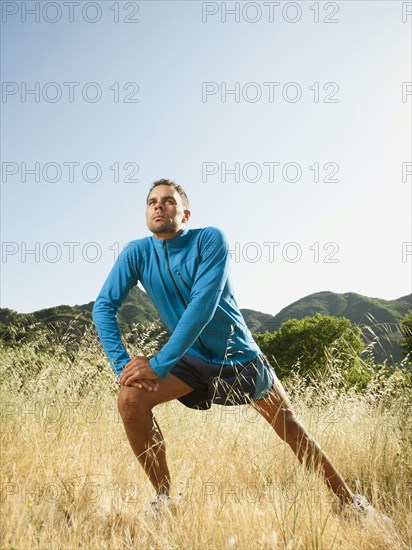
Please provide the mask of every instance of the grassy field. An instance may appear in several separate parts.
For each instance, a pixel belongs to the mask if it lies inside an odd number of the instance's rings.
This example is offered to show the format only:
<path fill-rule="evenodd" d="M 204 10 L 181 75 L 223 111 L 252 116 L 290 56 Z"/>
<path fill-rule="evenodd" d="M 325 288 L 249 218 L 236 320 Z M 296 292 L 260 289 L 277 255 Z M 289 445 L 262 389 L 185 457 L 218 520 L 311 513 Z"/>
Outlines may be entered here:
<path fill-rule="evenodd" d="M 154 494 L 130 448 L 117 408 L 118 383 L 93 336 L 88 334 L 74 358 L 67 358 L 65 341 L 55 346 L 52 353 L 43 351 L 50 335 L 45 334 L 45 341 L 0 352 L 1 440 L 1 549 L 125 549 L 129 548 L 160 549 L 342 549 L 346 550 L 407 549 L 412 547 L 412 493 L 411 389 L 406 387 L 399 372 L 384 380 L 374 380 L 362 394 L 341 390 L 333 377 L 315 387 L 306 388 L 298 376 L 288 384 L 298 414 L 341 471 L 352 488 L 366 495 L 378 510 L 388 515 L 392 521 L 369 520 L 360 522 L 342 513 L 337 500 L 316 475 L 304 471 L 288 448 L 250 407 L 225 408 L 216 406 L 207 412 L 191 411 L 177 402 L 160 405 L 155 413 L 166 439 L 170 467 L 174 481 L 174 492 L 183 492 L 183 499 L 174 516 L 156 522 L 145 517 L 144 509 Z M 146 341 L 143 350 L 150 354 Z"/>

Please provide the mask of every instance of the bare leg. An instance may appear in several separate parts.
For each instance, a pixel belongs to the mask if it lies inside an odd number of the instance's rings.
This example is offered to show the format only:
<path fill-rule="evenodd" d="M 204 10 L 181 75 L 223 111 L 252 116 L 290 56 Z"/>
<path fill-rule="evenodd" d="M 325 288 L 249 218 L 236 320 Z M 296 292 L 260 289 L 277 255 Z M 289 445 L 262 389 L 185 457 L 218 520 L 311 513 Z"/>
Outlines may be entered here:
<path fill-rule="evenodd" d="M 251 405 L 271 424 L 278 436 L 288 443 L 301 463 L 305 464 L 307 468 L 313 467 L 317 470 L 321 469 L 326 482 L 332 491 L 338 496 L 342 503 L 347 503 L 352 501 L 353 493 L 326 454 L 309 434 L 296 417 L 289 400 L 280 382 L 268 397 L 258 401 Z"/>
<path fill-rule="evenodd" d="M 170 494 L 170 474 L 167 464 L 165 443 L 161 430 L 152 412 L 152 408 L 158 404 L 171 400 L 176 399 L 194 390 L 174 376 L 170 375 L 165 379 L 159 380 L 159 389 L 155 392 L 151 392 L 131 386 L 122 386 L 118 399 L 118 406 L 129 442 L 135 454 L 150 480 L 157 493 Z"/>

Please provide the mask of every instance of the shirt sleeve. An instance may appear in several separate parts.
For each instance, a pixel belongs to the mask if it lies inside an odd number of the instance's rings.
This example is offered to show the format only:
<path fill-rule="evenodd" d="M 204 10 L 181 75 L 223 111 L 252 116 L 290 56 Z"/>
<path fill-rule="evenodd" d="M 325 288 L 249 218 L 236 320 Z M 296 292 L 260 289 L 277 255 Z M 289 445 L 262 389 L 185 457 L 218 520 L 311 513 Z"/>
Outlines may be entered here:
<path fill-rule="evenodd" d="M 205 230 L 200 242 L 200 260 L 192 287 L 188 305 L 168 341 L 162 348 L 157 355 L 150 359 L 149 363 L 155 372 L 162 378 L 166 377 L 174 365 L 187 351 L 197 339 L 205 327 L 213 317 L 227 281 L 229 265 L 228 240 L 224 233 L 219 229 L 210 227 Z"/>
<path fill-rule="evenodd" d="M 133 247 L 127 245 L 119 255 L 106 280 L 94 304 L 92 314 L 93 321 L 103 348 L 116 375 L 119 377 L 124 366 L 129 362 L 130 358 L 122 340 L 117 319 L 117 313 L 131 288 L 136 285 L 139 279 L 136 267 L 136 262 L 134 258 Z"/>

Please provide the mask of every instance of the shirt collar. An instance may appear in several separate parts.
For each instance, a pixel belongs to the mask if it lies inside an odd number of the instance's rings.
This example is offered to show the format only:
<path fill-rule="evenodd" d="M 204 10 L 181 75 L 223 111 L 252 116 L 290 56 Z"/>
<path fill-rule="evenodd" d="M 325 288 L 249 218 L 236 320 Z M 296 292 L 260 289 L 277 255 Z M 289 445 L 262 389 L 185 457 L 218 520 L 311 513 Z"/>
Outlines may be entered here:
<path fill-rule="evenodd" d="M 158 239 L 152 236 L 151 238 L 155 245 L 163 248 L 165 241 L 168 247 L 177 248 L 181 248 L 186 245 L 190 238 L 190 230 L 186 228 L 180 233 L 171 239 Z"/>

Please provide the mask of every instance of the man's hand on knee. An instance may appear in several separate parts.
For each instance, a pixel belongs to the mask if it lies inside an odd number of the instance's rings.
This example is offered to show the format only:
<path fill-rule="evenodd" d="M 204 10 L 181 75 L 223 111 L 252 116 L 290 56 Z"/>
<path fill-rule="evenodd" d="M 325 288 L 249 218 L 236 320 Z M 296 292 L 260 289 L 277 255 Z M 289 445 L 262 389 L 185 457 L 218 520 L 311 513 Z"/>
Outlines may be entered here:
<path fill-rule="evenodd" d="M 140 389 L 144 389 L 148 391 L 157 391 L 159 385 L 157 381 L 152 380 L 148 380 L 140 379 L 139 380 L 127 385 L 139 388 Z"/>
<path fill-rule="evenodd" d="M 125 366 L 120 376 L 120 383 L 125 386 L 129 386 L 131 385 L 136 387 L 145 389 L 148 391 L 156 391 L 158 388 L 158 384 L 157 380 L 159 377 L 151 367 L 148 358 L 145 356 L 134 356 Z"/>

